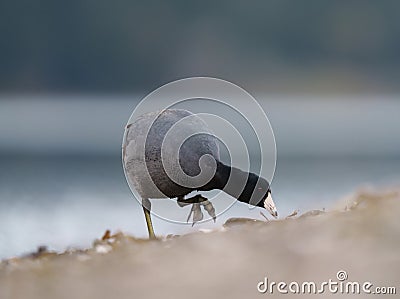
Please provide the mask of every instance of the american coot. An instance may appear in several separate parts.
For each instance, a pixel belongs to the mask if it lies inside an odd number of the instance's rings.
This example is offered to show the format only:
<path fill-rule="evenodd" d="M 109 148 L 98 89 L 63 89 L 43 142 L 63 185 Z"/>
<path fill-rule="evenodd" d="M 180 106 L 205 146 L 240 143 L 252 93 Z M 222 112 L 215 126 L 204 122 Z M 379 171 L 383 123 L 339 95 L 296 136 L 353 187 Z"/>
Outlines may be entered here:
<path fill-rule="evenodd" d="M 180 207 L 192 203 L 192 209 L 188 218 L 193 214 L 193 224 L 203 218 L 200 206 L 204 208 L 215 221 L 215 211 L 208 199 L 200 195 L 185 199 L 184 196 L 193 191 L 207 191 L 215 189 L 222 190 L 242 202 L 267 209 L 273 216 L 277 218 L 277 211 L 271 196 L 269 183 L 264 179 L 253 173 L 249 173 L 233 167 L 223 164 L 220 160 L 217 138 L 211 134 L 205 122 L 199 117 L 186 110 L 174 109 L 162 110 L 164 111 L 144 114 L 126 127 L 123 145 L 123 163 L 126 176 L 131 186 L 135 188 L 142 199 L 142 204 L 150 238 L 155 238 L 150 215 L 151 205 L 149 198 L 176 198 Z"/>

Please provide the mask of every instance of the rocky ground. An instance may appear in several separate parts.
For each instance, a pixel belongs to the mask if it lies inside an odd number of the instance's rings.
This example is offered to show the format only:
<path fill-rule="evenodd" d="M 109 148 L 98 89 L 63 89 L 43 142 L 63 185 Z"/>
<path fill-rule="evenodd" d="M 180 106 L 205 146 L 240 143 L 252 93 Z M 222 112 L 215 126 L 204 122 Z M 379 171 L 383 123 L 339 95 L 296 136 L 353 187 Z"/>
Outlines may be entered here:
<path fill-rule="evenodd" d="M 397 295 L 386 295 L 370 294 L 368 298 L 382 297 L 395 298 L 400 291 L 400 191 L 361 192 L 341 202 L 331 211 L 311 211 L 301 215 L 294 215 L 282 220 L 261 222 L 249 219 L 230 219 L 221 230 L 195 233 L 182 236 L 169 236 L 155 241 L 136 239 L 122 233 L 111 234 L 107 231 L 103 238 L 94 241 L 92 248 L 85 250 L 72 250 L 62 253 L 48 252 L 45 247 L 27 256 L 5 260 L 0 263 L 0 299 L 19 298 L 97 298 L 249 298 L 279 296 L 289 296 L 298 283 L 301 292 L 303 282 L 315 282 L 317 293 L 321 288 L 321 284 L 330 280 L 337 283 L 339 295 L 347 282 L 358 282 L 362 288 L 363 282 L 369 282 L 373 285 L 367 289 L 372 293 L 377 291 L 376 287 L 396 287 Z M 288 294 L 282 295 L 274 285 L 271 293 L 270 282 L 285 282 Z M 294 297 L 316 298 L 331 294 L 326 284 L 323 294 L 298 294 Z M 350 298 L 365 298 L 365 292 L 357 295 L 349 294 Z M 269 287 L 264 294 L 259 292 L 265 290 L 265 278 L 267 278 Z"/>

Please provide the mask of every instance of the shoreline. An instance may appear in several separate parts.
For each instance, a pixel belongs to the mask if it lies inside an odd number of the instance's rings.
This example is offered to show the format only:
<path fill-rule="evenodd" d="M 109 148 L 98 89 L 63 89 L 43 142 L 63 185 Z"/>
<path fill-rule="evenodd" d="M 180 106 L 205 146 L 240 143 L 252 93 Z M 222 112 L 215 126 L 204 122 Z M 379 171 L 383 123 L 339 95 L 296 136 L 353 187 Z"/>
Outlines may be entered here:
<path fill-rule="evenodd" d="M 275 281 L 296 281 L 313 280 L 318 281 L 333 278 L 340 269 L 346 271 L 349 281 L 367 281 L 380 286 L 399 285 L 400 269 L 400 238 L 400 225 L 398 218 L 400 211 L 400 190 L 376 192 L 360 192 L 341 201 L 334 209 L 327 211 L 316 210 L 278 220 L 266 221 L 238 218 L 228 220 L 221 229 L 192 233 L 180 236 L 169 236 L 154 240 L 138 239 L 122 233 L 112 234 L 108 232 L 101 238 L 93 242 L 93 246 L 87 249 L 71 249 L 62 253 L 50 252 L 44 249 L 26 256 L 3 260 L 0 264 L 0 298 L 108 298 L 117 294 L 120 299 L 144 296 L 148 298 L 172 297 L 177 298 L 202 298 L 206 296 L 239 298 L 260 296 L 256 285 L 266 277 Z"/>

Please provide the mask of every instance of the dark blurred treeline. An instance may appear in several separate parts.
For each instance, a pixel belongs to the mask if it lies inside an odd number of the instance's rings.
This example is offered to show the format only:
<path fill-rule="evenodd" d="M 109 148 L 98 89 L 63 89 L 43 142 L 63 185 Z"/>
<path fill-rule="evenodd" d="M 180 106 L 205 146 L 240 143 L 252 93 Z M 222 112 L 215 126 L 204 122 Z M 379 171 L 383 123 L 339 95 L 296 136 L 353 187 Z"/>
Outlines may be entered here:
<path fill-rule="evenodd" d="M 195 75 L 207 75 L 220 77 L 253 87 L 275 91 L 290 91 L 291 87 L 304 85 L 323 90 L 331 85 L 345 91 L 355 89 L 359 91 L 373 89 L 383 92 L 396 90 L 400 76 L 400 1 L 349 0 L 337 1 L 312 0 L 308 1 L 277 0 L 267 1 L 140 1 L 71 0 L 67 1 L 45 0 L 2 0 L 0 6 L 0 92 L 126 92 L 146 90 L 175 79 Z"/>

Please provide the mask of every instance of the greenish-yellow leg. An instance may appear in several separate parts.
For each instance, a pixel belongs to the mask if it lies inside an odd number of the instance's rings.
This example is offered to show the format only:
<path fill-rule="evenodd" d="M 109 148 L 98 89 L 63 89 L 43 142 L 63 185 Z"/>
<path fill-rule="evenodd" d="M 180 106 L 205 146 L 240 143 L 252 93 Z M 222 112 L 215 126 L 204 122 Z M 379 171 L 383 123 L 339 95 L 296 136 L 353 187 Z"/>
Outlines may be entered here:
<path fill-rule="evenodd" d="M 151 209 L 151 204 L 149 200 L 147 199 L 143 199 L 142 205 L 145 216 L 145 218 L 150 239 L 156 239 L 152 223 L 150 211 Z"/>

